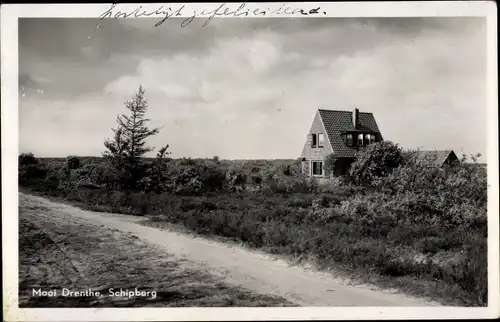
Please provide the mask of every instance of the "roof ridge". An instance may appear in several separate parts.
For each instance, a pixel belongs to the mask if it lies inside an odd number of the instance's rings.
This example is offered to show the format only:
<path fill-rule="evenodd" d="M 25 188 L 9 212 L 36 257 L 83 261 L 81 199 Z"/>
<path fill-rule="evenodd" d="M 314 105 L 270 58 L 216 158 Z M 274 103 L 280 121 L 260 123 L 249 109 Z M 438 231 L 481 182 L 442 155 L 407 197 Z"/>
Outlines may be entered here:
<path fill-rule="evenodd" d="M 318 109 L 318 111 L 324 111 L 339 112 L 352 113 L 352 111 L 344 110 L 339 110 L 323 109 Z M 359 114 L 373 114 L 373 112 L 363 112 L 359 111 Z"/>

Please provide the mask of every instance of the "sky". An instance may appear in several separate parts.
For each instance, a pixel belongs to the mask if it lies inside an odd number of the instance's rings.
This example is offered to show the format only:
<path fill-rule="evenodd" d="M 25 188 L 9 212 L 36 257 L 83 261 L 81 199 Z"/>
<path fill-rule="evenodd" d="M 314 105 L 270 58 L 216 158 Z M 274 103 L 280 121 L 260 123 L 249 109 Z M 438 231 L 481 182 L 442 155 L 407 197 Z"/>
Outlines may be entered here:
<path fill-rule="evenodd" d="M 182 29 L 179 20 L 172 19 L 155 29 L 156 19 L 19 18 L 19 129 L 20 152 L 31 152 L 38 156 L 100 156 L 104 150 L 104 139 L 112 136 L 117 114 L 125 112 L 124 102 L 132 97 L 140 85 L 144 86 L 149 105 L 148 112 L 151 127 L 162 127 L 160 133 L 147 142 L 157 149 L 169 143 L 172 157 L 219 157 L 225 159 L 286 159 L 299 157 L 317 109 L 353 110 L 373 113 L 384 138 L 407 148 L 434 149 L 452 149 L 460 156 L 462 152 L 486 154 L 486 29 L 484 18 L 306 18 L 298 19 L 264 18 L 216 18 L 203 28 L 204 20 L 197 20 Z"/>

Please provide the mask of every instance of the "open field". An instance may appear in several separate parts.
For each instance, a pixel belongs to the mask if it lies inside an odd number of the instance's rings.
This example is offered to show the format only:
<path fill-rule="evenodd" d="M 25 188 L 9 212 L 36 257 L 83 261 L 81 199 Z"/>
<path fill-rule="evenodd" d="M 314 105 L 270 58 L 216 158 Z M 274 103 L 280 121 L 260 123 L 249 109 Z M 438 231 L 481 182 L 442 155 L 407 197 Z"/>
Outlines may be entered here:
<path fill-rule="evenodd" d="M 120 213 L 144 217 L 144 225 L 160 228 L 178 229 L 220 240 L 241 243 L 246 247 L 285 257 L 291 261 L 311 265 L 322 270 L 345 276 L 357 283 L 369 283 L 432 299 L 448 305 L 482 306 L 487 305 L 487 262 L 486 173 L 484 168 L 465 164 L 449 169 L 426 167 L 404 167 L 397 173 L 385 177 L 375 186 L 356 185 L 336 178 L 321 185 L 296 175 L 293 161 L 254 161 L 225 165 L 220 160 L 170 160 L 160 178 L 152 175 L 145 180 L 146 184 L 135 191 L 114 189 L 106 185 L 108 172 L 104 160 L 97 159 L 84 162 L 73 169 L 67 168 L 67 161 L 42 160 L 20 172 L 20 186 L 30 192 L 70 202 L 80 207 L 94 211 Z M 152 188 L 152 182 L 161 189 Z"/>

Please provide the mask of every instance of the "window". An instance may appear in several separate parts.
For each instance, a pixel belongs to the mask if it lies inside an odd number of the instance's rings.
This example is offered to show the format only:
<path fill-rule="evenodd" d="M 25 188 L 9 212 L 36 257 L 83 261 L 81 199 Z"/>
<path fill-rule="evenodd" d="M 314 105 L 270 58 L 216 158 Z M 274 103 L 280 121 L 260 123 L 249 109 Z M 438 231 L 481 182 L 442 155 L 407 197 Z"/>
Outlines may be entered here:
<path fill-rule="evenodd" d="M 375 135 L 371 134 L 370 137 L 370 143 L 374 143 L 376 140 L 376 139 Z"/>
<path fill-rule="evenodd" d="M 347 134 L 346 138 L 346 142 L 348 146 L 353 146 L 353 135 L 351 134 Z"/>
<path fill-rule="evenodd" d="M 317 135 L 315 134 L 311 134 L 312 136 L 311 147 L 316 147 L 317 143 Z"/>
<path fill-rule="evenodd" d="M 321 176 L 323 173 L 323 166 L 322 168 L 323 162 L 321 161 L 312 161 L 312 175 L 315 176 Z"/>
<path fill-rule="evenodd" d="M 324 147 L 324 134 L 320 133 L 318 135 L 318 147 Z"/>
<path fill-rule="evenodd" d="M 371 143 L 372 143 L 371 140 L 371 135 L 369 134 L 365 134 L 364 140 L 364 144 L 367 145 Z"/>
<path fill-rule="evenodd" d="M 358 137 L 358 143 L 357 141 L 358 146 L 363 146 L 363 134 L 359 134 Z"/>

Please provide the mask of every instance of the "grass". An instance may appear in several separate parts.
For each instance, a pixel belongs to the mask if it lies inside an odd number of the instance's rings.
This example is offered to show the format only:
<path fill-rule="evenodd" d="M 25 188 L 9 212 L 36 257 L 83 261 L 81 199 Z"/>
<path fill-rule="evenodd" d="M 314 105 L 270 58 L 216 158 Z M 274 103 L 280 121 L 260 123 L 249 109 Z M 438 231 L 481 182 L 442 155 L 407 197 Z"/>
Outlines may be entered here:
<path fill-rule="evenodd" d="M 392 273 L 389 268 L 386 274 L 380 274 L 370 268 L 354 267 L 346 263 L 325 260 L 311 254 L 287 252 L 286 250 L 275 247 L 263 247 L 259 249 L 285 260 L 292 265 L 303 265 L 310 269 L 328 272 L 336 276 L 353 285 L 367 285 L 370 287 L 399 290 L 405 293 L 442 303 L 443 305 L 454 306 L 472 305 L 471 296 L 460 287 L 460 285 L 452 284 L 436 279 L 425 279 L 414 276 L 403 275 L 397 274 L 397 270 Z M 155 217 L 147 216 L 144 221 L 138 223 L 147 226 L 186 234 L 199 235 L 183 225 L 170 223 L 161 217 Z M 256 249 L 240 239 L 227 237 L 223 237 L 219 235 L 202 235 L 206 238 L 220 242 L 232 244 L 251 249 Z M 369 244 L 370 241 L 364 241 L 362 243 Z"/>
<path fill-rule="evenodd" d="M 19 269 L 19 302 L 21 308 L 60 307 L 180 307 L 277 306 L 292 306 L 286 300 L 271 296 L 255 294 L 240 288 L 228 285 L 217 280 L 206 272 L 190 269 L 188 264 L 174 259 L 167 254 L 129 235 L 76 221 L 58 220 L 57 215 L 47 214 L 39 207 L 24 207 L 20 207 Z M 109 288 L 148 291 L 156 291 L 156 297 L 111 297 L 108 292 Z M 62 288 L 73 290 L 83 290 L 90 289 L 103 293 L 102 297 L 89 296 L 67 297 L 60 296 Z M 58 296 L 52 297 L 32 296 L 32 289 L 46 290 L 55 289 L 59 290 Z"/>
<path fill-rule="evenodd" d="M 237 242 L 249 248 L 258 248 L 270 253 L 286 257 L 293 262 L 313 265 L 320 270 L 331 270 L 350 279 L 355 283 L 367 283 L 389 288 L 396 288 L 414 295 L 427 297 L 451 305 L 464 305 L 469 306 L 484 305 L 481 289 L 474 289 L 485 285 L 476 283 L 482 273 L 483 265 L 476 267 L 467 267 L 487 255 L 481 247 L 483 240 L 473 234 L 468 234 L 462 230 L 452 230 L 420 224 L 377 222 L 371 222 L 343 215 L 338 205 L 352 197 L 347 193 L 314 195 L 308 194 L 269 195 L 244 193 L 181 197 L 167 194 L 129 194 L 126 199 L 119 193 L 115 192 L 109 195 L 95 192 L 81 192 L 58 200 L 72 200 L 73 204 L 94 211 L 114 212 L 145 216 L 144 224 L 160 228 L 173 228 L 225 241 Z M 472 245 L 474 253 L 461 253 L 466 245 Z M 478 272 L 477 276 L 466 276 Z"/>

